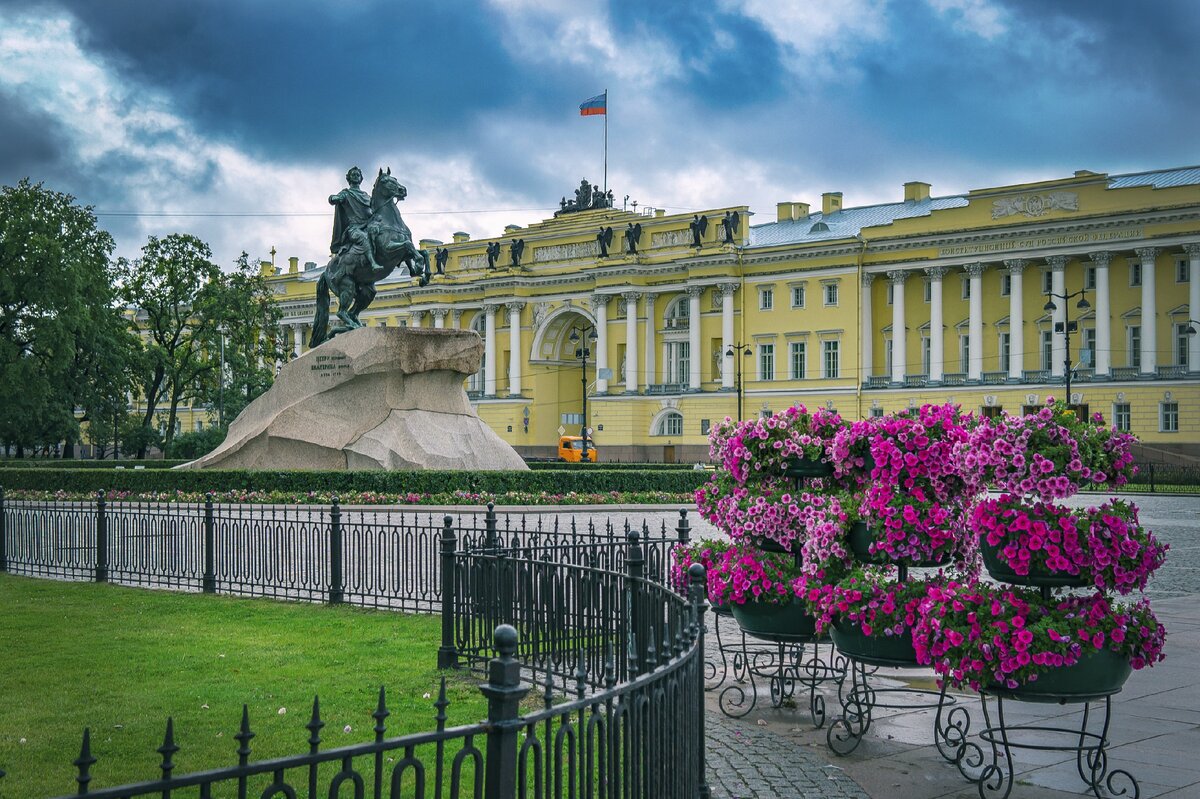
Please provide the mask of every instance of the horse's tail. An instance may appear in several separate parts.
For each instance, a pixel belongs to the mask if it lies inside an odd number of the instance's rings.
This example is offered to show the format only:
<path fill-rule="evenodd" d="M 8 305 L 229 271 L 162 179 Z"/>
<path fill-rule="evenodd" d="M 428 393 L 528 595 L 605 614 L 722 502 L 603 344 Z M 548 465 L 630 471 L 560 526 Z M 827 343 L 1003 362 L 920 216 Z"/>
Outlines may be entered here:
<path fill-rule="evenodd" d="M 330 296 L 329 285 L 326 274 L 322 274 L 317 284 L 316 293 L 316 311 L 313 322 L 309 345 L 310 349 L 315 348 L 325 340 L 328 332 L 328 328 L 330 305 Z"/>

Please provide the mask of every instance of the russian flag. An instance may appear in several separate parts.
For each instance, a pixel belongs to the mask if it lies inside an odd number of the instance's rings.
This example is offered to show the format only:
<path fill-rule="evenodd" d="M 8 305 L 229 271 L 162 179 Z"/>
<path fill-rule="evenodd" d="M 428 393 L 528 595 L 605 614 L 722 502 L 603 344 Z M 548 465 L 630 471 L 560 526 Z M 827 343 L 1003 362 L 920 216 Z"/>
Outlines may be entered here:
<path fill-rule="evenodd" d="M 606 115 L 606 109 L 607 93 L 605 93 L 588 99 L 579 105 L 581 116 L 598 115 Z"/>

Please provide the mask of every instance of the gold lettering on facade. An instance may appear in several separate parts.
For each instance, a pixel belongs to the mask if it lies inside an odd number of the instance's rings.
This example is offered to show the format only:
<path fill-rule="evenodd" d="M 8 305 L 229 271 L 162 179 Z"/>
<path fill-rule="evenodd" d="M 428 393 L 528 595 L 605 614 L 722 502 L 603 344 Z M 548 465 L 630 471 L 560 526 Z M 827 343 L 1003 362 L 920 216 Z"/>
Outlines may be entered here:
<path fill-rule="evenodd" d="M 1141 238 L 1144 234 L 1144 229 L 1140 227 L 1117 230 L 1095 231 L 1072 234 L 1026 238 L 940 248 L 937 257 L 947 257 L 993 253 L 1004 253 L 1012 251 L 1041 249 L 1061 246 L 1098 244 L 1107 242 Z"/>

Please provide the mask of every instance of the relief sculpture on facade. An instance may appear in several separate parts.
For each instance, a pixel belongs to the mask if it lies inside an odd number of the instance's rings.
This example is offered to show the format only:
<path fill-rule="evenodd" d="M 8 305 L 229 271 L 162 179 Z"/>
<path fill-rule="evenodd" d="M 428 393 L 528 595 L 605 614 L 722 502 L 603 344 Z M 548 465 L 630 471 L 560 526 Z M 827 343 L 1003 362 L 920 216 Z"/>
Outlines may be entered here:
<path fill-rule="evenodd" d="M 997 219 L 1012 215 L 1021 214 L 1027 217 L 1033 218 L 1042 216 L 1048 212 L 1056 210 L 1067 211 L 1078 211 L 1078 195 L 1073 192 L 1052 192 L 1045 194 L 1034 194 L 998 199 L 993 202 L 992 218 Z"/>

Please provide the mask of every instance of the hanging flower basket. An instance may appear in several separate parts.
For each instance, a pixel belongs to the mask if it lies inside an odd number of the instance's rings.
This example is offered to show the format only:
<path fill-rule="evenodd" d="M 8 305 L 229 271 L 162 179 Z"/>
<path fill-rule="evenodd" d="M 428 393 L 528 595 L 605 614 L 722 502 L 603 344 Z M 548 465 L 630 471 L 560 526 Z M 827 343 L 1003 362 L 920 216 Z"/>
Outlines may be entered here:
<path fill-rule="evenodd" d="M 1102 698 L 1119 692 L 1132 672 L 1132 667 L 1129 659 L 1107 648 L 1094 649 L 1081 657 L 1076 663 L 1041 674 L 1034 680 L 1012 689 L 995 683 L 987 687 L 986 692 L 1022 701 L 1056 703 L 1067 701 L 1077 702 Z"/>
<path fill-rule="evenodd" d="M 792 601 L 784 604 L 761 602 L 748 602 L 730 605 L 734 617 L 745 632 L 760 637 L 770 638 L 775 637 L 802 638 L 816 636 L 816 619 L 808 613 L 804 603 L 800 601 Z"/>
<path fill-rule="evenodd" d="M 838 622 L 832 626 L 830 633 L 836 647 L 843 654 L 857 661 L 873 665 L 889 666 L 898 665 L 918 665 L 918 659 L 913 644 L 910 630 L 906 627 L 899 635 L 881 636 L 869 636 L 864 633 L 859 624 Z"/>
<path fill-rule="evenodd" d="M 1064 572 L 1053 572 L 1041 564 L 1031 563 L 1027 574 L 1019 574 L 1004 559 L 1001 554 L 1002 546 L 989 544 L 986 538 L 980 538 L 980 549 L 986 570 L 991 577 L 1000 582 L 1026 586 L 1045 587 L 1084 587 L 1090 585 L 1090 581 L 1086 575 L 1074 575 Z"/>
<path fill-rule="evenodd" d="M 834 470 L 833 465 L 825 460 L 813 460 L 805 457 L 791 459 L 785 462 L 784 473 L 787 477 L 819 478 L 832 476 Z"/>
<path fill-rule="evenodd" d="M 858 521 L 851 525 L 847 533 L 848 547 L 857 560 L 861 563 L 885 564 L 894 563 L 917 567 L 934 567 L 946 564 L 950 559 L 951 553 L 948 547 L 942 551 L 931 553 L 929 557 L 916 558 L 912 556 L 894 555 L 886 550 L 887 539 L 879 530 L 869 527 L 866 522 Z M 885 546 L 877 546 L 875 554 L 870 551 L 871 545 L 876 542 Z"/>

